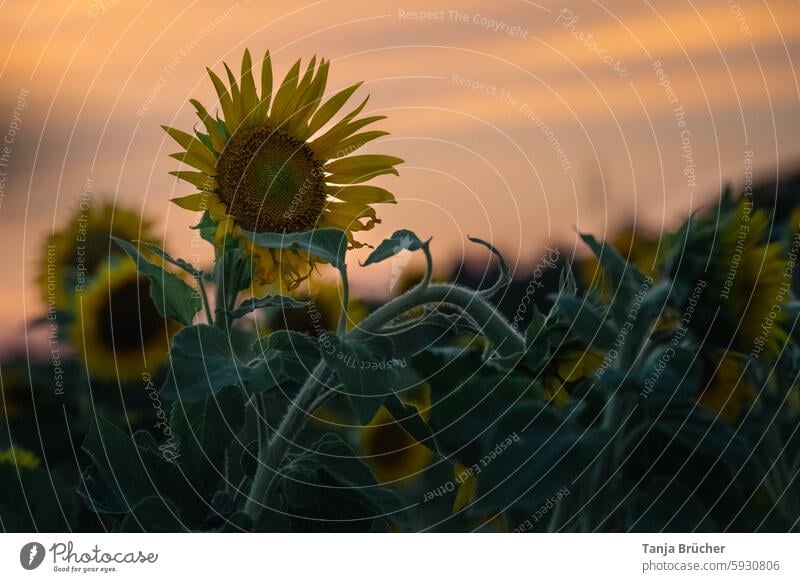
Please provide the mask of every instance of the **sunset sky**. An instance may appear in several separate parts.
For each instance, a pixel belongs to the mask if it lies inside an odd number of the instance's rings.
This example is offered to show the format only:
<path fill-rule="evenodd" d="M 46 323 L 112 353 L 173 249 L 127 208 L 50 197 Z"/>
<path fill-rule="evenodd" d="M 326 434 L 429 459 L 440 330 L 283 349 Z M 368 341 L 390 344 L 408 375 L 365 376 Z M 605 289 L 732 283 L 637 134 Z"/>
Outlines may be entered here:
<path fill-rule="evenodd" d="M 361 95 L 372 94 L 366 111 L 389 116 L 381 125 L 393 134 L 368 149 L 403 157 L 400 176 L 381 181 L 396 193 L 399 204 L 380 208 L 383 223 L 364 238 L 374 244 L 401 227 L 434 238 L 433 252 L 443 266 L 482 253 L 466 240 L 467 233 L 494 242 L 520 273 L 535 260 L 545 244 L 577 249 L 575 228 L 602 236 L 632 221 L 652 231 L 673 227 L 687 212 L 709 202 L 725 181 L 741 185 L 750 161 L 757 178 L 773 178 L 800 165 L 800 1 L 568 0 L 462 0 L 458 2 L 305 0 L 258 2 L 97 0 L 72 2 L 0 0 L 0 140 L 0 244 L 4 277 L 0 291 L 0 347 L 21 344 L 25 320 L 41 315 L 44 309 L 34 281 L 41 267 L 45 237 L 70 219 L 84 190 L 140 210 L 155 221 L 169 251 L 180 257 L 198 216 L 168 203 L 168 198 L 192 192 L 166 173 L 178 164 L 167 155 L 178 150 L 159 126 L 191 127 L 195 120 L 189 97 L 216 104 L 205 66 L 220 71 L 224 60 L 238 66 L 245 47 L 258 56 L 269 48 L 277 75 L 283 75 L 296 59 L 318 55 L 331 59 L 330 92 L 364 79 Z M 380 296 L 389 289 L 390 266 L 356 267 L 368 250 L 351 253 L 356 292 Z"/>

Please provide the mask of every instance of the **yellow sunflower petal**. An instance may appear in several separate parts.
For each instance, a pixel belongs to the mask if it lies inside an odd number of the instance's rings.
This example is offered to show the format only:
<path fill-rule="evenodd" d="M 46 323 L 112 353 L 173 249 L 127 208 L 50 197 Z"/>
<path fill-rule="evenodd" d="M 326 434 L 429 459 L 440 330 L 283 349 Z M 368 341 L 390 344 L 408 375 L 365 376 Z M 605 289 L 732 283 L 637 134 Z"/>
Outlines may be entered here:
<path fill-rule="evenodd" d="M 313 144 L 310 145 L 318 159 L 334 159 L 349 155 L 355 152 L 369 142 L 384 136 L 389 135 L 389 132 L 376 130 L 360 133 L 338 142 L 329 146 L 325 149 L 321 150 Z"/>
<path fill-rule="evenodd" d="M 331 174 L 327 179 L 330 183 L 349 184 L 355 184 L 363 182 L 380 175 L 390 174 L 399 175 L 394 166 L 404 162 L 400 159 L 392 156 L 382 155 L 361 155 L 357 156 L 351 156 L 330 162 L 324 168 Z"/>
<path fill-rule="evenodd" d="M 270 121 L 277 127 L 282 127 L 286 119 L 286 107 L 289 102 L 296 91 L 299 80 L 300 59 L 298 59 L 288 72 L 275 95 L 270 114 Z"/>
<path fill-rule="evenodd" d="M 204 172 L 212 177 L 217 175 L 216 166 L 214 162 L 210 162 L 203 157 L 194 152 L 178 152 L 176 153 L 170 154 L 170 157 Z"/>
<path fill-rule="evenodd" d="M 239 120 L 234 114 L 235 110 L 233 104 L 231 95 L 228 89 L 220 78 L 209 68 L 206 69 L 214 86 L 220 101 L 220 105 L 222 109 L 226 124 L 234 130 L 239 124 Z"/>
<path fill-rule="evenodd" d="M 329 196 L 336 198 L 342 201 L 361 204 L 382 203 L 396 203 L 394 195 L 386 189 L 374 186 L 364 185 L 354 185 L 356 186 L 333 187 L 329 186 L 326 190 Z"/>
<path fill-rule="evenodd" d="M 194 99 L 189 99 L 190 103 L 195 107 L 198 116 L 205 127 L 213 146 L 218 152 L 222 150 L 225 144 L 225 137 L 222 132 L 217 121 L 210 116 L 205 108 L 201 103 Z"/>
<path fill-rule="evenodd" d="M 255 122 L 258 120 L 252 119 L 252 114 L 258 103 L 258 97 L 252 70 L 252 60 L 249 50 L 245 49 L 242 61 L 240 82 L 241 86 L 241 95 L 242 109 L 245 120 L 251 122 Z"/>
<path fill-rule="evenodd" d="M 193 185 L 200 190 L 211 191 L 218 189 L 218 182 L 212 177 L 203 172 L 183 171 L 170 171 L 169 174 L 172 175 Z"/>
<path fill-rule="evenodd" d="M 208 193 L 203 192 L 171 199 L 171 201 L 180 207 L 192 211 L 202 211 L 208 208 L 210 198 L 213 196 Z"/>
<path fill-rule="evenodd" d="M 342 122 L 333 127 L 327 132 L 313 141 L 310 145 L 315 153 L 322 159 L 328 158 L 320 153 L 332 149 L 342 149 L 341 142 L 353 135 L 357 131 L 363 127 L 380 120 L 385 119 L 385 116 L 371 116 L 352 122 Z"/>
<path fill-rule="evenodd" d="M 326 101 L 314 115 L 309 123 L 307 130 L 307 135 L 312 136 L 333 118 L 333 117 L 344 105 L 350 97 L 363 83 L 359 82 L 342 90 Z"/>
<path fill-rule="evenodd" d="M 266 51 L 262 61 L 261 76 L 261 95 L 258 109 L 258 121 L 264 121 L 267 119 L 272 97 L 273 81 L 271 58 L 269 51 Z"/>

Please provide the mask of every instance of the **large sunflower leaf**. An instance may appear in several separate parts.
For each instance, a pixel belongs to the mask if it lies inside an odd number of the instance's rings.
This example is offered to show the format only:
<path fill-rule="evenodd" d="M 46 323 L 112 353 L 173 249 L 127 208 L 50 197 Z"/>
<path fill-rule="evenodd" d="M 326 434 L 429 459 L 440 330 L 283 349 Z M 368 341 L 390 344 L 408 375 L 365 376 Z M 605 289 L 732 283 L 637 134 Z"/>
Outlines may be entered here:
<path fill-rule="evenodd" d="M 242 231 L 242 235 L 250 238 L 254 244 L 263 248 L 282 249 L 291 249 L 306 252 L 319 258 L 329 263 L 336 268 L 342 270 L 345 265 L 345 255 L 347 247 L 347 238 L 344 232 L 338 229 L 328 228 L 322 228 L 309 231 L 293 233 L 254 233 Z"/>
<path fill-rule="evenodd" d="M 282 469 L 281 488 L 284 498 L 292 510 L 293 519 L 308 520 L 300 527 L 307 528 L 331 530 L 365 529 L 365 522 L 387 517 L 397 520 L 402 508 L 400 500 L 392 491 L 379 485 L 371 471 L 350 446 L 337 435 L 329 433 L 324 435 L 305 452 L 294 459 Z"/>
<path fill-rule="evenodd" d="M 201 309 L 201 301 L 197 292 L 188 284 L 174 274 L 146 260 L 140 253 L 137 247 L 131 243 L 113 236 L 114 241 L 118 244 L 135 263 L 139 272 L 150 280 L 150 295 L 160 315 L 165 318 L 173 319 L 185 325 L 191 325 L 194 315 Z"/>
<path fill-rule="evenodd" d="M 360 422 L 366 424 L 371 420 L 387 396 L 393 394 L 392 389 L 398 377 L 396 363 L 393 359 L 393 346 L 391 340 L 386 337 L 375 336 L 364 338 L 341 337 L 328 333 L 319 338 L 323 358 L 343 385 L 343 392 L 349 395 L 351 404 Z"/>
<path fill-rule="evenodd" d="M 148 497 L 156 496 L 168 499 L 179 499 L 181 480 L 174 465 L 166 461 L 152 450 L 139 447 L 130 436 L 102 417 L 98 417 L 82 446 L 83 450 L 91 460 L 91 464 L 83 476 L 79 492 L 93 511 L 100 513 L 110 513 L 123 514 L 132 511 L 137 504 Z"/>
<path fill-rule="evenodd" d="M 197 402 L 185 402 L 178 400 L 173 404 L 170 421 L 171 430 L 179 442 L 179 455 L 177 462 L 186 474 L 206 492 L 214 491 L 224 478 L 225 451 L 243 425 L 244 419 L 244 403 L 241 388 L 234 386 L 227 386 Z"/>
<path fill-rule="evenodd" d="M 248 373 L 248 368 L 237 359 L 226 335 L 222 330 L 206 325 L 194 325 L 181 330 L 174 336 L 170 353 L 170 370 L 162 393 L 165 397 L 178 398 L 185 402 L 196 402 L 226 386 L 238 384 L 243 376 Z"/>

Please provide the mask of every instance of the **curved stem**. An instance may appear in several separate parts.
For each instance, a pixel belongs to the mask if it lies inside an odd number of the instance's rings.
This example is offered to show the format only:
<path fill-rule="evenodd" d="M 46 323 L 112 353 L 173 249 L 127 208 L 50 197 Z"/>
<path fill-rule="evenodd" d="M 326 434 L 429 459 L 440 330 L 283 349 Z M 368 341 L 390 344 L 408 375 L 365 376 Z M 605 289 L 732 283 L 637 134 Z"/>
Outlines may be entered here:
<path fill-rule="evenodd" d="M 512 355 L 523 351 L 525 346 L 524 338 L 508 323 L 502 314 L 475 291 L 457 285 L 447 284 L 432 284 L 425 288 L 420 286 L 384 305 L 365 318 L 351 334 L 358 336 L 379 332 L 383 326 L 413 308 L 427 304 L 451 304 L 461 309 L 471 317 L 501 355 Z"/>
<path fill-rule="evenodd" d="M 321 380 L 326 370 L 326 363 L 322 360 L 314 369 L 301 387 L 282 420 L 267 445 L 259 450 L 259 464 L 244 509 L 245 513 L 253 519 L 254 525 L 258 525 L 264 508 L 274 487 L 278 470 L 286 452 L 305 423 L 310 405 L 316 399 Z"/>
<path fill-rule="evenodd" d="M 434 303 L 438 304 L 445 303 L 455 305 L 472 317 L 501 355 L 512 355 L 523 351 L 525 346 L 524 338 L 514 330 L 501 314 L 475 291 L 455 285 L 445 284 L 436 284 L 425 286 L 421 285 L 382 306 L 361 322 L 360 326 L 348 334 L 353 337 L 379 332 L 383 326 L 406 312 L 422 305 Z M 266 447 L 259 449 L 259 463 L 244 510 L 252 519 L 257 529 L 265 506 L 275 486 L 277 473 L 288 449 L 303 426 L 314 405 L 319 403 L 321 383 L 327 369 L 324 359 L 315 368 L 300 389 Z"/>

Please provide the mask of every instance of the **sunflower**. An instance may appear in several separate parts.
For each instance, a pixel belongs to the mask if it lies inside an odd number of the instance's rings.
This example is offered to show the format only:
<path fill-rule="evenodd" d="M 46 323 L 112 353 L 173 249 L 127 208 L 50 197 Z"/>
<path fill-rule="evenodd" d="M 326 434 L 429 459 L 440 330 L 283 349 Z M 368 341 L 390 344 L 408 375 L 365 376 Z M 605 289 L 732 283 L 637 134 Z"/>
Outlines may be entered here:
<path fill-rule="evenodd" d="M 744 199 L 735 204 L 725 195 L 720 205 L 719 213 L 694 219 L 683 228 L 683 236 L 677 237 L 675 244 L 677 257 L 674 278 L 686 289 L 698 288 L 699 282 L 704 282 L 702 292 L 695 294 L 690 327 L 714 349 L 731 350 L 756 357 L 774 358 L 779 355 L 789 335 L 782 325 L 787 317 L 785 304 L 790 298 L 791 283 L 786 274 L 787 263 L 781 242 L 768 242 L 769 216 L 764 210 L 754 209 L 752 203 Z M 682 309 L 688 314 L 688 304 Z"/>
<path fill-rule="evenodd" d="M 208 71 L 218 96 L 223 118 L 212 117 L 200 102 L 190 100 L 206 131 L 191 135 L 175 128 L 163 127 L 185 150 L 171 156 L 197 170 L 172 172 L 176 177 L 193 185 L 200 192 L 172 200 L 184 209 L 206 211 L 216 225 L 216 243 L 221 246 L 226 236 L 233 236 L 253 259 L 253 292 L 262 293 L 275 283 L 293 288 L 309 275 L 317 259 L 294 249 L 266 249 L 254 245 L 248 233 L 290 233 L 330 226 L 345 231 L 351 248 L 364 246 L 355 239 L 354 233 L 371 229 L 379 222 L 372 204 L 396 202 L 394 196 L 385 189 L 365 183 L 376 176 L 398 173 L 395 167 L 403 161 L 387 155 L 350 155 L 366 144 L 388 133 L 383 131 L 358 131 L 385 116 L 360 116 L 368 98 L 334 124 L 329 124 L 362 83 L 352 85 L 323 101 L 330 62 L 313 58 L 302 73 L 299 59 L 291 68 L 273 95 L 272 63 L 268 51 L 262 60 L 259 95 L 253 74 L 250 52 L 245 50 L 239 80 L 225 64 L 228 86 L 212 70 Z"/>
<path fill-rule="evenodd" d="M 72 306 L 74 293 L 84 288 L 103 263 L 113 261 L 123 256 L 124 252 L 111 239 L 111 235 L 126 240 L 153 240 L 152 223 L 133 210 L 118 206 L 102 200 L 97 207 L 90 202 L 82 202 L 77 211 L 65 228 L 49 236 L 44 249 L 43 266 L 38 279 L 43 298 L 49 307 L 57 309 L 66 309 Z"/>
<path fill-rule="evenodd" d="M 785 276 L 787 263 L 781 242 L 764 243 L 769 226 L 769 216 L 762 210 L 751 211 L 744 201 L 739 204 L 732 224 L 721 236 L 721 265 L 727 266 L 726 278 L 722 284 L 726 299 L 726 314 L 731 323 L 739 327 L 736 344 L 743 351 L 756 351 L 769 358 L 778 356 L 788 336 L 781 324 L 786 320 L 787 314 L 782 308 L 775 310 L 774 306 L 781 303 L 786 293 Z M 744 232 L 741 227 L 749 222 L 749 228 Z"/>
<path fill-rule="evenodd" d="M 544 374 L 543 385 L 543 392 L 545 397 L 550 399 L 555 406 L 561 408 L 570 402 L 570 389 L 575 385 L 585 379 L 591 377 L 602 364 L 605 357 L 603 352 L 594 348 L 583 349 L 576 346 L 572 346 L 557 351 Z"/>
<path fill-rule="evenodd" d="M 639 271 L 655 280 L 659 279 L 658 269 L 663 256 L 663 246 L 659 238 L 655 238 L 637 230 L 633 227 L 629 227 L 620 231 L 608 241 L 627 261 L 637 267 Z M 593 255 L 581 262 L 579 270 L 581 280 L 588 286 L 598 286 L 607 294 L 611 294 L 611 289 L 605 279 L 603 270 L 597 258 Z"/>
<path fill-rule="evenodd" d="M 724 420 L 731 423 L 737 420 L 756 401 L 757 391 L 746 370 L 744 362 L 732 352 L 728 352 L 711 359 L 714 368 L 709 382 L 699 397 L 700 404 L 718 414 Z"/>
<path fill-rule="evenodd" d="M 361 429 L 360 434 L 361 447 L 378 481 L 382 483 L 407 482 L 420 474 L 427 466 L 431 457 L 431 451 L 408 434 L 392 416 L 385 407 L 381 407 L 369 424 Z M 429 390 L 425 387 L 408 399 L 408 402 L 416 405 L 424 419 L 429 415 L 430 401 Z"/>
<path fill-rule="evenodd" d="M 170 320 L 165 320 L 158 312 L 149 294 L 150 280 L 139 274 L 133 261 L 127 258 L 112 264 L 105 264 L 83 292 L 76 294 L 74 310 L 77 318 L 71 330 L 71 341 L 92 375 L 101 380 L 118 380 L 124 384 L 136 381 L 146 374 L 153 375 L 166 360 L 170 338 L 178 329 L 178 324 Z"/>
<path fill-rule="evenodd" d="M 41 461 L 39 457 L 30 451 L 12 445 L 12 446 L 0 452 L 0 463 L 16 465 L 19 469 L 27 469 L 32 470 L 37 468 Z"/>

